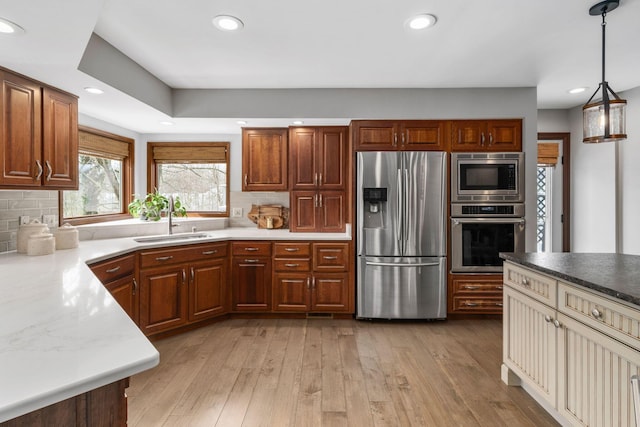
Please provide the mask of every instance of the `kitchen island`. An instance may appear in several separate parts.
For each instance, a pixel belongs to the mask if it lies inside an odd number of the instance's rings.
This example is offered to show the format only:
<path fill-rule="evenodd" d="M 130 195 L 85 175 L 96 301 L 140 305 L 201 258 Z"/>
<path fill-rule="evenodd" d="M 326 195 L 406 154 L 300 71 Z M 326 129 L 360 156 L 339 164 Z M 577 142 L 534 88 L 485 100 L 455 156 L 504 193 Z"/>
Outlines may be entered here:
<path fill-rule="evenodd" d="M 563 425 L 601 425 L 634 426 L 635 422 L 630 377 L 640 374 L 640 256 L 613 254 L 544 253 L 503 253 L 504 265 L 504 299 L 502 380 L 509 385 L 520 385 Z"/>
<path fill-rule="evenodd" d="M 128 236 L 124 238 L 82 241 L 78 248 L 58 251 L 51 255 L 31 257 L 13 252 L 0 255 L 0 270 L 2 279 L 0 288 L 0 423 L 42 408 L 124 380 L 130 376 L 156 366 L 159 361 L 158 352 L 86 265 L 140 249 L 193 244 L 193 239 L 141 243 Z M 197 239 L 197 243 L 233 240 L 351 240 L 350 235 L 343 233 L 291 233 L 287 230 L 261 230 L 250 228 L 231 228 L 206 232 L 206 237 Z"/>

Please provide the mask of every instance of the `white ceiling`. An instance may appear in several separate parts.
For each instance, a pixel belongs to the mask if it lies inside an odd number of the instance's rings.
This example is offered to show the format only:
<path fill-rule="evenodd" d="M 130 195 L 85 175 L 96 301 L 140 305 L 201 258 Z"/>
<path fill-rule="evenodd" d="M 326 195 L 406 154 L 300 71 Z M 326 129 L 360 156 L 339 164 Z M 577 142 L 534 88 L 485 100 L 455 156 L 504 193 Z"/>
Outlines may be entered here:
<path fill-rule="evenodd" d="M 0 0 L 0 16 L 20 24 L 27 32 L 21 36 L 0 38 L 0 65 L 80 95 L 79 112 L 141 133 L 192 132 L 238 133 L 236 119 L 176 119 L 170 128 L 157 124 L 168 116 L 76 69 L 93 31 L 172 88 L 415 88 L 518 87 L 538 87 L 538 108 L 569 108 L 585 103 L 601 79 L 601 19 L 587 14 L 592 1 L 566 0 L 449 0 L 445 1 L 419 0 L 275 0 L 221 0 L 69 0 L 61 1 L 39 0 L 19 1 Z M 621 0 L 621 6 L 607 17 L 607 79 L 617 92 L 640 86 L 640 0 Z M 406 19 L 417 13 L 430 13 L 439 17 L 436 27 L 412 34 L 404 26 Z M 210 22 L 217 14 L 231 14 L 243 20 L 245 28 L 239 33 L 219 32 Z M 254 120 L 248 125 L 289 125 L 292 118 Z M 100 86 L 107 93 L 93 97 L 82 90 L 85 86 Z M 587 92 L 570 96 L 568 89 L 587 85 Z M 329 121 L 304 118 L 307 125 Z"/>

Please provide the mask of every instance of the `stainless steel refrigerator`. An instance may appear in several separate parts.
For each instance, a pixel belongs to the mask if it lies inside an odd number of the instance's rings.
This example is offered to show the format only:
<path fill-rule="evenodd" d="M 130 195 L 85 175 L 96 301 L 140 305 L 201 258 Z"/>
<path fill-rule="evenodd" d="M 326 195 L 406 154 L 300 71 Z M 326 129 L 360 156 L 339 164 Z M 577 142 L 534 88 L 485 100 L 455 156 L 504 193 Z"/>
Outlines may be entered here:
<path fill-rule="evenodd" d="M 357 160 L 357 318 L 408 319 L 445 319 L 446 313 L 446 152 L 358 152 Z"/>

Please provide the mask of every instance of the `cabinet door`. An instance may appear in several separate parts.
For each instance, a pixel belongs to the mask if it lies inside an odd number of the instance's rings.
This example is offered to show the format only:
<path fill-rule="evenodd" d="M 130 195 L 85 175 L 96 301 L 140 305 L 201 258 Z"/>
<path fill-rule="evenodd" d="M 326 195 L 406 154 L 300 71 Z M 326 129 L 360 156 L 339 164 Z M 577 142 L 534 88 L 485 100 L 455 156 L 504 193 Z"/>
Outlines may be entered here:
<path fill-rule="evenodd" d="M 227 313 L 226 290 L 228 286 L 227 279 L 227 263 L 226 259 L 218 259 L 194 264 L 189 266 L 189 300 L 188 321 L 197 321 Z"/>
<path fill-rule="evenodd" d="M 346 206 L 345 193 L 338 191 L 323 191 L 318 193 L 318 204 L 319 214 L 318 227 L 316 230 L 320 232 L 345 232 L 345 212 Z"/>
<path fill-rule="evenodd" d="M 558 352 L 559 367 L 558 378 L 558 389 L 565 391 L 558 394 L 558 410 L 574 425 L 597 426 L 616 426 L 631 427 L 635 426 L 634 410 L 630 382 L 631 376 L 640 374 L 640 357 L 638 352 L 615 340 L 569 317 L 559 314 L 558 319 L 561 323 Z"/>
<path fill-rule="evenodd" d="M 382 120 L 374 120 L 372 121 L 352 121 L 351 126 L 352 136 L 354 139 L 354 146 L 356 151 L 383 151 L 396 150 L 398 147 L 398 131 L 397 122 Z"/>
<path fill-rule="evenodd" d="M 187 320 L 187 302 L 186 267 L 182 265 L 172 267 L 143 270 L 140 274 L 140 326 L 143 332 L 150 334 L 167 330 L 185 324 Z"/>
<path fill-rule="evenodd" d="M 0 185 L 7 186 L 40 186 L 41 180 L 42 155 L 41 150 L 41 90 L 40 86 L 29 80 L 4 72 L 0 72 L 2 77 L 1 94 L 1 111 L 0 122 L 2 134 L 0 141 L 0 164 L 1 170 Z"/>
<path fill-rule="evenodd" d="M 311 311 L 330 312 L 349 311 L 349 290 L 350 282 L 348 273 L 315 273 L 312 282 L 311 305 Z"/>
<path fill-rule="evenodd" d="M 346 171 L 348 170 L 347 141 L 347 127 L 323 127 L 319 133 L 317 154 L 318 160 L 318 188 L 322 190 L 346 190 Z"/>
<path fill-rule="evenodd" d="M 233 310 L 238 311 L 270 311 L 271 307 L 271 260 L 267 258 L 234 257 L 232 265 L 232 282 Z"/>
<path fill-rule="evenodd" d="M 290 215 L 290 230 L 294 232 L 316 231 L 317 227 L 317 215 L 316 215 L 318 195 L 315 191 L 296 191 L 290 193 L 290 204 L 291 208 Z"/>
<path fill-rule="evenodd" d="M 484 146 L 488 141 L 486 133 L 486 122 L 478 120 L 468 120 L 464 121 L 453 121 L 451 125 L 451 151 L 484 151 Z"/>
<path fill-rule="evenodd" d="M 139 308 L 137 284 L 133 275 L 129 275 L 105 284 L 106 289 L 109 291 L 116 301 L 136 324 L 139 324 Z"/>
<path fill-rule="evenodd" d="M 290 143 L 289 146 L 289 155 L 290 189 L 295 190 L 314 190 L 318 184 L 318 172 L 317 167 L 318 163 L 317 152 L 317 141 L 319 130 L 316 128 L 291 128 L 289 132 Z"/>
<path fill-rule="evenodd" d="M 288 187 L 288 159 L 287 129 L 274 128 L 256 129 L 245 128 L 242 132 L 242 162 L 243 176 L 242 191 L 286 191 Z"/>
<path fill-rule="evenodd" d="M 445 133 L 446 127 L 444 121 L 428 121 L 418 120 L 416 121 L 406 121 L 402 122 L 401 132 L 402 134 L 401 141 L 403 150 L 426 150 L 442 151 L 446 149 L 446 140 Z"/>
<path fill-rule="evenodd" d="M 44 186 L 55 188 L 78 189 L 78 121 L 77 98 L 73 96 L 59 92 L 49 88 L 44 88 L 43 93 L 43 154 L 42 158 L 44 163 Z"/>
<path fill-rule="evenodd" d="M 518 152 L 522 150 L 522 120 L 494 120 L 487 122 L 488 141 L 486 141 L 485 147 L 487 151 L 495 151 L 499 152 L 504 151 L 516 151 Z"/>
<path fill-rule="evenodd" d="M 311 278 L 310 273 L 274 273 L 273 284 L 273 303 L 274 311 L 284 311 L 305 312 L 309 310 L 309 293 L 311 282 Z"/>
<path fill-rule="evenodd" d="M 553 406 L 556 406 L 557 358 L 557 330 L 553 323 L 556 314 L 554 310 L 506 286 L 504 290 L 503 335 L 503 360 L 504 364 L 530 385 Z"/>

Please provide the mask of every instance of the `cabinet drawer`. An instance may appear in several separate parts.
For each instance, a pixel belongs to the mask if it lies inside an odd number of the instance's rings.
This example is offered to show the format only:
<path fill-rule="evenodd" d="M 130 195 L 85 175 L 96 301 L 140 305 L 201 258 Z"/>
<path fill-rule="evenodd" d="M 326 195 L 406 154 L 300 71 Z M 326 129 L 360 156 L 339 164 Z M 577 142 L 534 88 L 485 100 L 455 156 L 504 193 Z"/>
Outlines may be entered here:
<path fill-rule="evenodd" d="M 313 269 L 321 271 L 348 271 L 348 264 L 349 252 L 348 243 L 313 243 Z"/>
<path fill-rule="evenodd" d="M 502 296 L 503 285 L 501 280 L 499 281 L 490 279 L 476 278 L 471 279 L 467 278 L 461 279 L 453 277 L 452 282 L 454 294 L 467 294 L 471 295 L 476 294 L 494 294 Z"/>
<path fill-rule="evenodd" d="M 523 268 L 505 261 L 503 275 L 504 283 L 531 297 L 552 307 L 555 308 L 557 303 L 557 281 L 551 277 Z"/>
<path fill-rule="evenodd" d="M 89 267 L 100 281 L 105 284 L 125 276 L 133 274 L 135 262 L 135 254 L 128 255 L 93 264 Z"/>
<path fill-rule="evenodd" d="M 502 297 L 495 297 L 491 296 L 483 297 L 474 297 L 456 296 L 453 298 L 454 302 L 454 310 L 457 312 L 491 313 L 502 313 L 503 301 Z"/>
<path fill-rule="evenodd" d="M 622 304 L 600 295 L 595 294 L 570 284 L 559 282 L 558 287 L 559 298 L 557 310 L 600 331 L 640 351 L 640 310 Z"/>
<path fill-rule="evenodd" d="M 309 258 L 292 258 L 288 259 L 282 258 L 276 258 L 274 261 L 274 267 L 275 271 L 309 271 L 311 266 L 311 262 Z"/>
<path fill-rule="evenodd" d="M 298 257 L 296 256 L 306 257 L 310 256 L 311 252 L 311 243 L 285 242 L 287 243 L 274 243 L 274 255 L 277 257 Z"/>
<path fill-rule="evenodd" d="M 254 242 L 248 241 L 246 242 L 236 242 L 232 243 L 232 254 L 235 256 L 239 255 L 258 256 L 271 256 L 271 242 Z"/>
<path fill-rule="evenodd" d="M 140 268 L 146 268 L 172 264 L 203 260 L 211 258 L 217 258 L 227 256 L 227 243 L 217 243 L 215 244 L 209 244 L 193 246 L 162 248 L 151 250 L 145 250 L 140 252 Z"/>

